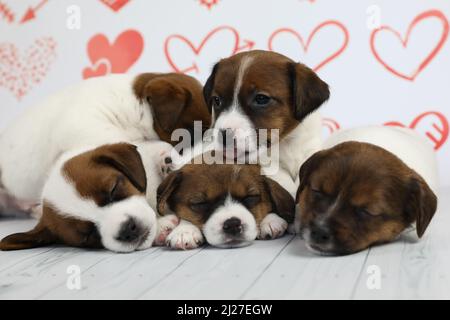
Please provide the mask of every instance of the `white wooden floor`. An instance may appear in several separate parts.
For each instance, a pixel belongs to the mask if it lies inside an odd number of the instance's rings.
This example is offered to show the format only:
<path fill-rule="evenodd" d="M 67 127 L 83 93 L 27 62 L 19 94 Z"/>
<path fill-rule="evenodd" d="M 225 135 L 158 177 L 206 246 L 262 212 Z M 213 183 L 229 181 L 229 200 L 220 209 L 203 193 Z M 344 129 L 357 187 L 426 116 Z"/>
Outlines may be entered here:
<path fill-rule="evenodd" d="M 394 298 L 407 299 L 450 299 L 450 188 L 441 191 L 440 207 L 425 238 L 416 244 L 404 239 L 356 254 L 343 257 L 321 257 L 309 254 L 300 238 L 289 236 L 273 241 L 258 241 L 250 247 L 237 249 L 218 249 L 207 247 L 196 250 L 180 252 L 159 248 L 128 254 L 116 254 L 105 251 L 88 251 L 71 248 L 42 248 L 11 252 L 0 252 L 0 299 L 224 299 L 390 299 Z M 0 221 L 0 238 L 12 232 L 27 230 L 36 222 L 29 220 Z M 381 289 L 369 289 L 367 283 L 372 264 L 378 266 L 381 273 Z M 66 285 L 76 283 L 68 272 L 68 267 L 76 265 L 81 272 L 81 289 L 71 289 Z"/>

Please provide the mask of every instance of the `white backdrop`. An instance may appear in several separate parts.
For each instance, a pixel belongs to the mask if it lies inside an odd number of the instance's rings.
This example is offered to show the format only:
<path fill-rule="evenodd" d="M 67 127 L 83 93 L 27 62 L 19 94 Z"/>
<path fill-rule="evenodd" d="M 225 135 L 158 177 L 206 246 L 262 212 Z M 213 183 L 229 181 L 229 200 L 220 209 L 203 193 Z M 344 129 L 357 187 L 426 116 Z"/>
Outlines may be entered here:
<path fill-rule="evenodd" d="M 363 124 L 385 124 L 410 126 L 427 136 L 436 149 L 441 166 L 442 184 L 450 185 L 450 144 L 447 140 L 449 132 L 448 122 L 450 99 L 450 45 L 448 37 L 450 13 L 450 1 L 444 0 L 181 0 L 0 0 L 0 130 L 26 108 L 56 90 L 85 78 L 104 75 L 109 72 L 177 71 L 189 73 L 204 82 L 215 60 L 249 48 L 279 51 L 314 68 L 331 87 L 331 99 L 322 110 L 325 117 L 324 132 Z"/>

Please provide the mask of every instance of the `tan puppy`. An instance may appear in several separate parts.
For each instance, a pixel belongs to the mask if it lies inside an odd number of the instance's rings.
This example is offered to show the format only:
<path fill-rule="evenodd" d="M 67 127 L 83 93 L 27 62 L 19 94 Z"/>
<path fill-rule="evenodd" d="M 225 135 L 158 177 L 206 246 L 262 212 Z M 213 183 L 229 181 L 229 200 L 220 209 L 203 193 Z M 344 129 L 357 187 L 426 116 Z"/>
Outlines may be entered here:
<path fill-rule="evenodd" d="M 416 223 L 417 237 L 422 237 L 430 222 L 437 208 L 437 199 L 434 191 L 437 187 L 436 161 L 433 148 L 412 130 L 400 128 L 368 127 L 344 131 L 332 136 L 327 143 L 330 148 L 316 153 L 305 162 L 300 170 L 301 184 L 297 193 L 298 212 L 297 219 L 299 231 L 312 251 L 322 254 L 348 254 L 365 249 L 372 245 L 391 241 L 395 239 L 407 228 Z"/>
<path fill-rule="evenodd" d="M 254 239 L 272 239 L 283 235 L 289 223 L 293 221 L 294 215 L 294 201 L 291 195 L 276 182 L 260 174 L 260 167 L 256 165 L 196 164 L 187 164 L 180 169 L 171 173 L 158 188 L 158 211 L 168 219 L 174 214 L 181 219 L 180 223 L 167 237 L 168 246 L 179 249 L 189 249 L 197 247 L 203 242 L 203 234 L 209 244 L 221 247 L 238 247 L 250 244 Z"/>

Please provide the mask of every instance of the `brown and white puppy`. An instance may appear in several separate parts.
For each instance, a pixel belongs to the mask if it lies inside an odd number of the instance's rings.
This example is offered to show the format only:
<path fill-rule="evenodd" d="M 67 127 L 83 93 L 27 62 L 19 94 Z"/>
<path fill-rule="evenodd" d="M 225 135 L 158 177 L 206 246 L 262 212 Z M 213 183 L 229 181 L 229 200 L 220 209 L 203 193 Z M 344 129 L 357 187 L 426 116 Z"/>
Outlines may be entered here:
<path fill-rule="evenodd" d="M 293 221 L 294 215 L 294 200 L 290 194 L 274 181 L 260 174 L 260 167 L 256 165 L 198 164 L 187 164 L 180 169 L 171 173 L 158 188 L 157 194 L 158 202 L 158 212 L 168 217 L 174 214 L 180 219 L 180 224 L 167 236 L 167 245 L 173 248 L 182 249 L 190 249 L 198 247 L 203 241 L 203 234 L 209 244 L 220 247 L 238 247 L 247 245 L 257 238 L 262 239 L 272 239 L 283 235 L 289 223 Z"/>
<path fill-rule="evenodd" d="M 432 147 L 412 130 L 400 128 L 374 127 L 366 127 L 343 131 L 331 137 L 327 144 L 330 148 L 316 153 L 305 162 L 300 170 L 301 183 L 297 195 L 298 210 L 297 217 L 298 227 L 309 249 L 320 254 L 350 254 L 367 248 L 372 245 L 393 241 L 406 229 L 415 223 L 418 238 L 422 237 L 437 208 L 437 199 L 433 189 L 437 190 L 437 177 L 435 156 Z"/>
<path fill-rule="evenodd" d="M 162 180 L 161 171 L 170 169 L 170 161 L 167 160 L 173 147 L 165 142 L 156 141 L 141 144 L 137 146 L 125 143 L 106 145 L 92 149 L 88 148 L 64 154 L 51 171 L 43 190 L 43 211 L 41 219 L 35 228 L 29 232 L 10 235 L 0 242 L 0 250 L 15 250 L 57 244 L 87 248 L 104 248 L 118 252 L 127 252 L 144 249 L 151 246 L 158 231 L 155 211 L 151 208 L 151 203 L 155 208 L 156 188 Z"/>
<path fill-rule="evenodd" d="M 0 215 L 10 207 L 26 210 L 39 200 L 48 174 L 56 161 L 63 153 L 89 146 L 97 146 L 121 142 L 133 143 L 142 141 L 161 140 L 171 143 L 170 138 L 173 131 L 180 128 L 193 130 L 194 120 L 202 121 L 204 126 L 209 127 L 210 115 L 203 98 L 202 87 L 198 81 L 191 77 L 179 74 L 166 74 L 146 73 L 137 76 L 123 75 L 113 75 L 89 79 L 52 95 L 36 106 L 29 108 L 16 120 L 11 123 L 0 135 Z"/>
<path fill-rule="evenodd" d="M 311 155 L 322 148 L 322 130 L 321 117 L 316 111 L 329 97 L 329 86 L 318 77 L 316 73 L 306 66 L 278 53 L 267 51 L 255 50 L 237 54 L 233 56 L 219 61 L 214 67 L 204 87 L 204 96 L 209 109 L 212 114 L 213 144 L 212 149 L 223 150 L 227 158 L 241 159 L 252 158 L 264 147 L 274 147 L 270 130 L 265 136 L 258 135 L 260 129 L 277 130 L 280 143 L 275 146 L 279 149 L 279 167 L 288 173 L 290 182 L 283 178 L 277 178 L 275 173 L 271 175 L 294 195 L 297 187 L 293 182 L 302 163 Z"/>

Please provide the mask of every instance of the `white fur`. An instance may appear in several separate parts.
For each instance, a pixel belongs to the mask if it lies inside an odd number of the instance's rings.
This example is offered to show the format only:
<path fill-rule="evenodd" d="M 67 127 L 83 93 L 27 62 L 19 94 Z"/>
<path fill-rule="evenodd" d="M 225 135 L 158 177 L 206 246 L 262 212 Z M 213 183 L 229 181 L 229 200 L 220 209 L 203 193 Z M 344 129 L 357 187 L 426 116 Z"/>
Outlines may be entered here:
<path fill-rule="evenodd" d="M 185 220 L 181 220 L 178 226 L 174 228 L 172 232 L 167 235 L 166 241 L 167 245 L 172 248 L 185 250 L 188 249 L 193 249 L 198 247 L 204 242 L 203 236 L 200 230 L 196 226 L 189 222 Z"/>
<path fill-rule="evenodd" d="M 150 108 L 146 102 L 140 104 L 132 90 L 133 77 L 128 75 L 112 75 L 104 77 L 88 79 L 51 96 L 33 108 L 29 108 L 0 135 L 0 166 L 2 174 L 2 182 L 5 188 L 15 197 L 34 201 L 39 199 L 47 176 L 52 166 L 61 154 L 87 145 L 97 146 L 109 143 L 141 141 L 155 139 L 159 139 L 153 128 L 153 121 Z"/>
<path fill-rule="evenodd" d="M 158 228 L 157 237 L 155 238 L 154 245 L 161 246 L 166 244 L 166 240 L 168 235 L 177 227 L 180 221 L 178 217 L 174 214 L 169 214 L 158 218 Z"/>
<path fill-rule="evenodd" d="M 288 223 L 282 218 L 274 213 L 270 213 L 263 219 L 260 225 L 260 230 L 258 236 L 259 239 L 275 239 L 282 236 L 287 231 Z"/>
<path fill-rule="evenodd" d="M 251 212 L 240 203 L 235 201 L 228 196 L 223 206 L 218 207 L 213 214 L 209 218 L 203 227 L 203 232 L 208 243 L 214 246 L 223 247 L 240 247 L 248 245 L 254 240 L 255 240 L 258 234 L 258 230 L 255 219 Z M 234 238 L 227 235 L 223 230 L 223 225 L 226 220 L 233 217 L 240 218 L 243 229 L 242 233 L 238 241 Z"/>
<path fill-rule="evenodd" d="M 169 172 L 174 169 L 176 160 L 174 158 L 179 156 L 175 149 L 168 143 L 161 141 L 149 141 L 147 142 L 137 143 L 137 150 L 140 154 L 143 162 L 146 174 L 147 182 L 146 198 L 151 207 L 155 210 L 157 205 L 156 195 L 158 186 Z M 173 160 L 171 164 L 166 164 L 164 160 L 167 157 L 171 157 Z M 160 170 L 165 167 L 166 173 Z"/>
<path fill-rule="evenodd" d="M 439 188 L 438 171 L 435 151 L 433 149 L 430 143 L 423 137 L 413 130 L 406 128 L 382 126 L 367 126 L 337 132 L 328 138 L 324 144 L 324 148 L 330 148 L 345 141 L 354 141 L 370 143 L 381 147 L 394 154 L 404 162 L 408 166 L 417 172 L 427 183 L 432 190 L 437 194 Z"/>

